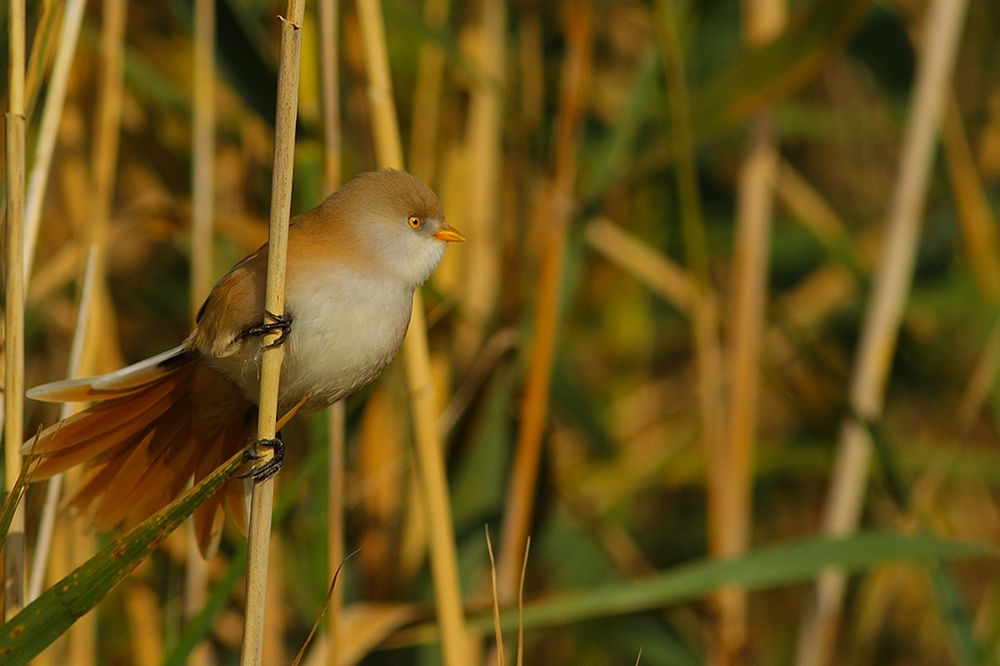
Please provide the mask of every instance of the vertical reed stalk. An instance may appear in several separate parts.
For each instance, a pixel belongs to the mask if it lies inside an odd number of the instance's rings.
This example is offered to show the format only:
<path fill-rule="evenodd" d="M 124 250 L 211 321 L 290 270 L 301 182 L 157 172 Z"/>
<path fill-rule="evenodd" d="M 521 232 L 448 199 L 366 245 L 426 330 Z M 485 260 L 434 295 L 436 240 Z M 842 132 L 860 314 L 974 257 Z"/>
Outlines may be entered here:
<path fill-rule="evenodd" d="M 709 282 L 708 261 L 703 216 L 697 180 L 697 165 L 683 55 L 679 37 L 674 0 L 658 0 L 656 4 L 663 62 L 669 100 L 673 147 L 676 155 L 676 174 L 685 258 L 690 272 L 695 299 L 692 311 L 692 328 L 702 441 L 708 464 L 707 494 L 709 550 L 712 555 L 719 555 L 726 525 L 724 510 L 730 479 L 727 470 L 730 462 L 724 434 L 723 364 L 719 338 L 719 315 L 716 295 Z"/>
<path fill-rule="evenodd" d="M 92 163 L 93 195 L 93 209 L 90 231 L 92 243 L 97 245 L 99 276 L 103 279 L 107 240 L 109 234 L 111 205 L 118 159 L 119 135 L 123 99 L 124 43 L 127 5 L 125 0 L 104 0 L 102 6 L 102 33 L 100 45 L 98 108 L 95 123 Z"/>
<path fill-rule="evenodd" d="M 916 82 L 900 158 L 898 174 L 886 223 L 887 227 L 878 269 L 865 317 L 849 395 L 851 408 L 858 417 L 871 421 L 880 418 L 893 354 L 914 268 L 921 221 L 935 149 L 937 131 L 948 94 L 950 81 L 967 7 L 967 0 L 935 0 L 927 7 Z M 872 445 L 866 427 L 851 415 L 843 420 L 826 506 L 823 531 L 831 535 L 844 535 L 855 530 L 860 516 L 871 461 Z M 827 662 L 832 653 L 846 580 L 843 571 L 831 570 L 821 574 L 804 616 L 799 639 L 797 662 L 798 666 L 818 666 Z"/>
<path fill-rule="evenodd" d="M 493 312 L 499 291 L 500 255 L 499 240 L 496 228 L 499 205 L 499 188 L 501 164 L 502 114 L 502 93 L 504 82 L 506 11 L 504 0 L 482 0 L 476 61 L 483 75 L 476 83 L 472 94 L 468 122 L 467 154 L 474 157 L 469 165 L 468 215 L 466 219 L 468 238 L 465 254 L 466 269 L 465 273 L 463 303 L 466 318 L 458 330 L 456 342 L 458 360 L 467 364 L 478 351 Z"/>
<path fill-rule="evenodd" d="M 320 0 L 318 7 L 320 42 L 320 62 L 324 135 L 324 181 L 326 194 L 330 194 L 339 186 L 341 179 L 340 153 L 341 145 L 338 35 L 340 22 L 338 0 Z M 339 570 L 346 556 L 345 549 L 344 521 L 346 417 L 344 400 L 339 400 L 328 409 L 329 445 L 328 482 L 328 543 L 329 557 L 328 564 L 330 575 Z M 343 608 L 344 586 L 334 584 L 331 592 L 328 611 L 329 638 L 326 663 L 330 666 L 338 666 Z"/>
<path fill-rule="evenodd" d="M 61 27 L 57 50 L 42 112 L 32 169 L 29 178 L 25 206 L 25 232 L 24 263 L 25 281 L 30 278 L 41 215 L 42 204 L 47 186 L 51 164 L 65 101 L 69 78 L 82 21 L 85 4 L 85 0 L 67 0 Z"/>
<path fill-rule="evenodd" d="M 329 466 L 328 470 L 329 556 L 328 564 L 330 575 L 337 571 L 344 561 L 346 556 L 344 527 L 345 523 L 345 463 L 346 417 L 344 400 L 339 400 L 331 406 L 328 412 L 329 436 Z M 341 628 L 343 623 L 343 584 L 334 584 L 328 609 L 329 645 L 326 664 L 337 666 L 339 662 Z"/>
<path fill-rule="evenodd" d="M 25 40 L 26 36 L 25 5 L 24 0 L 10 0 L 8 7 L 9 71 L 8 110 L 6 114 L 6 158 L 5 297 L 4 323 L 5 379 L 4 389 L 5 497 L 13 490 L 22 467 L 21 446 L 23 434 L 24 354 L 24 215 L 25 123 Z M 10 619 L 23 607 L 25 587 L 25 524 L 23 503 L 19 503 L 16 513 L 4 542 L 4 619 Z"/>
<path fill-rule="evenodd" d="M 213 0 L 195 0 L 193 60 L 195 65 L 193 69 L 192 186 L 192 215 L 191 302 L 192 312 L 196 313 L 211 290 L 213 282 L 213 239 L 215 132 L 215 6 Z"/>
<path fill-rule="evenodd" d="M 342 178 L 340 162 L 341 142 L 340 117 L 340 100 L 338 37 L 340 21 L 339 10 L 339 0 L 319 0 L 318 11 L 320 42 L 320 61 L 323 123 L 324 129 L 324 181 L 326 194 L 330 194 L 339 187 Z"/>
<path fill-rule="evenodd" d="M 463 608 L 442 444 L 436 426 L 439 411 L 431 372 L 425 315 L 421 294 L 418 290 L 414 297 L 411 321 L 403 345 L 403 351 L 411 400 L 418 465 L 427 509 L 430 540 L 430 559 L 440 633 L 442 657 L 445 666 L 462 666 L 468 662 L 468 647 Z M 377 160 L 381 167 L 403 168 L 403 158 L 392 88 L 381 10 L 378 0 L 358 0 L 357 4 L 369 83 L 368 91 L 375 137 Z"/>
<path fill-rule="evenodd" d="M 215 0 L 195 0 L 193 30 L 193 64 L 192 177 L 191 263 L 191 312 L 193 318 L 211 291 L 214 275 L 213 259 L 215 140 Z M 201 610 L 207 597 L 208 577 L 208 563 L 200 552 L 194 537 L 193 522 L 189 519 L 184 605 L 184 618 L 192 618 Z M 188 661 L 189 666 L 206 666 L 212 661 L 209 642 L 202 641 L 192 652 Z"/>
<path fill-rule="evenodd" d="M 106 271 L 107 242 L 110 234 L 111 210 L 118 160 L 119 136 L 123 98 L 124 47 L 127 7 L 127 0 L 103 0 L 102 5 L 102 28 L 99 46 L 97 107 L 92 135 L 91 175 L 88 243 L 97 247 L 95 262 L 98 277 L 94 297 L 94 311 L 88 325 L 92 331 L 100 331 L 100 335 L 87 334 L 84 359 L 94 359 L 94 371 L 110 370 L 121 363 L 121 358 L 111 358 L 109 352 L 117 348 L 117 330 L 112 313 L 112 306 L 105 279 Z"/>
<path fill-rule="evenodd" d="M 717 557 L 739 557 L 746 551 L 751 533 L 753 464 L 757 426 L 761 339 L 766 318 L 770 231 L 779 153 L 773 137 L 773 111 L 762 108 L 751 120 L 748 151 L 739 174 L 735 243 L 731 285 L 727 435 L 722 445 L 728 449 L 719 471 L 729 479 L 719 486 L 729 491 L 720 497 L 718 546 Z M 747 638 L 746 615 L 746 590 L 726 587 L 714 597 L 720 617 L 711 663 L 725 665 L 744 663 Z M 750 48 L 758 47 L 774 38 L 784 28 L 786 9 L 784 0 L 756 0 L 745 3 L 744 40 Z"/>
<path fill-rule="evenodd" d="M 284 288 L 288 225 L 290 212 L 298 97 L 298 74 L 305 0 L 289 0 L 285 17 L 281 18 L 281 34 L 274 146 L 274 159 L 268 244 L 265 310 L 274 313 L 284 313 Z M 246 586 L 246 609 L 241 650 L 241 665 L 246 666 L 260 666 L 263 653 L 264 618 L 271 518 L 273 510 L 274 476 L 253 485 L 248 540 L 248 562 Z M 276 426 L 278 386 L 284 350 L 282 345 L 267 347 L 267 336 L 262 339 L 262 349 L 257 437 L 262 440 L 274 439 Z"/>
<path fill-rule="evenodd" d="M 27 598 L 28 602 L 33 601 L 41 592 L 44 583 L 64 476 L 60 474 L 51 478 L 48 483 L 33 556 Z M 96 278 L 96 265 L 97 247 L 91 246 L 88 252 L 84 274 L 80 287 L 80 294 L 76 322 L 67 371 L 67 378 L 74 378 L 82 376 L 83 353 Z M 60 415 L 60 420 L 66 419 L 77 411 L 81 405 L 77 403 L 64 403 Z"/>
<path fill-rule="evenodd" d="M 501 605 L 516 601 L 521 560 L 527 542 L 534 506 L 544 431 L 547 422 L 552 368 L 557 337 L 561 286 L 569 222 L 573 213 L 577 168 L 577 148 L 586 107 L 590 76 L 593 35 L 591 4 L 581 0 L 571 2 L 565 11 L 566 19 L 567 51 L 562 64 L 559 106 L 555 129 L 554 176 L 550 191 L 541 195 L 536 223 L 542 225 L 544 249 L 542 255 L 531 352 L 521 409 L 521 422 L 505 509 L 497 578 Z"/>
<path fill-rule="evenodd" d="M 413 103 L 409 167 L 411 173 L 427 183 L 433 183 L 436 161 L 442 84 L 445 61 L 445 56 L 441 48 L 434 44 L 423 44 L 420 51 Z M 450 8 L 450 0 L 426 0 L 424 7 L 424 20 L 430 28 L 440 28 L 446 24 Z"/>

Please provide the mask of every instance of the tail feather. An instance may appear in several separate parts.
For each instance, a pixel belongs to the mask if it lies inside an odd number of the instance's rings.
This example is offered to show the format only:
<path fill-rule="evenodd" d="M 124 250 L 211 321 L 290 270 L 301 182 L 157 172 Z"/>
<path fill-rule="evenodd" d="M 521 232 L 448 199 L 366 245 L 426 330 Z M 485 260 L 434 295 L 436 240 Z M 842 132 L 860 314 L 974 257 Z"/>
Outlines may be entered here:
<path fill-rule="evenodd" d="M 132 397 L 118 398 L 95 406 L 50 427 L 25 444 L 21 451 L 40 455 L 42 459 L 36 472 L 37 478 L 45 478 L 92 459 L 107 455 L 112 451 L 131 446 L 142 439 L 157 423 L 158 419 L 182 399 L 183 388 L 174 382 L 164 381 Z"/>
<path fill-rule="evenodd" d="M 248 485 L 243 479 L 230 479 L 222 489 L 225 498 L 225 502 L 230 514 L 239 528 L 245 533 L 247 529 L 247 508 L 246 493 Z M 250 438 L 254 436 L 255 426 L 247 425 L 243 428 L 232 428 L 227 431 L 224 447 L 224 455 L 226 459 L 248 445 Z"/>
<path fill-rule="evenodd" d="M 101 401 L 130 395 L 139 389 L 155 382 L 192 358 L 190 350 L 184 344 L 145 360 L 114 372 L 96 377 L 58 381 L 35 387 L 27 391 L 27 397 L 36 400 L 48 402 L 78 402 Z"/>
<path fill-rule="evenodd" d="M 113 477 L 102 490 L 100 497 L 96 498 L 92 510 L 92 519 L 95 525 L 112 526 L 122 523 L 133 507 L 127 500 L 127 496 L 135 487 L 141 476 L 141 464 L 149 459 L 149 448 L 155 437 L 155 431 L 146 431 L 136 444 L 120 452 L 115 458 Z"/>
<path fill-rule="evenodd" d="M 85 515 L 90 526 L 101 533 L 114 527 L 117 523 L 107 523 L 99 520 L 97 512 L 97 502 L 110 485 L 124 462 L 124 457 L 112 457 L 102 463 L 97 463 L 85 470 L 83 478 L 78 488 L 68 499 L 66 503 L 70 507 L 79 511 Z"/>
<path fill-rule="evenodd" d="M 222 495 L 218 491 L 194 511 L 193 518 L 194 531 L 202 554 L 209 558 L 216 553 L 221 537 L 224 520 L 224 512 L 222 504 Z M 201 456 L 195 464 L 195 474 L 194 478 L 196 484 L 224 461 L 224 454 L 226 435 L 225 430 L 218 434 L 211 444 L 210 449 Z"/>
<path fill-rule="evenodd" d="M 242 479 L 232 479 L 226 483 L 223 489 L 226 507 L 237 526 L 245 533 L 247 532 L 247 483 Z"/>
<path fill-rule="evenodd" d="M 129 526 L 137 524 L 179 495 L 190 478 L 198 451 L 196 447 L 188 445 L 191 437 L 190 432 L 178 431 L 150 464 L 138 483 L 126 500 L 130 510 L 125 517 L 125 524 Z"/>
<path fill-rule="evenodd" d="M 207 557 L 211 557 L 217 550 L 221 536 L 225 513 L 224 507 L 228 507 L 231 515 L 241 530 L 246 531 L 246 510 L 244 498 L 244 481 L 238 478 L 227 480 L 222 488 L 196 510 L 193 517 L 195 532 L 201 552 Z M 200 456 L 194 466 L 194 480 L 196 484 L 207 476 L 223 462 L 247 446 L 255 426 L 250 420 L 239 423 L 235 423 L 224 429 L 212 443 L 209 451 Z"/>
<path fill-rule="evenodd" d="M 131 450 L 122 452 L 123 463 L 97 505 L 95 514 L 99 522 L 107 524 L 117 524 L 124 521 L 129 528 L 144 518 L 140 510 L 141 505 L 153 505 L 152 512 L 170 501 L 169 495 L 159 504 L 163 488 L 172 487 L 177 476 L 181 478 L 181 486 L 190 476 L 192 468 L 177 464 L 165 464 L 163 458 L 170 445 L 179 442 L 186 444 L 191 440 L 190 421 L 181 417 L 187 406 L 182 403 L 174 403 L 166 413 L 165 418 L 153 422 L 146 433 Z M 128 520 L 129 516 L 140 515 L 139 521 Z M 196 447 L 189 446 L 181 448 L 192 449 Z"/>
<path fill-rule="evenodd" d="M 49 384 L 30 391 L 31 397 L 44 400 L 97 401 L 91 407 L 48 428 L 24 444 L 21 451 L 41 456 L 35 477 L 44 478 L 85 462 L 88 466 L 81 483 L 66 504 L 84 513 L 93 527 L 101 532 L 123 524 L 134 526 L 178 496 L 193 475 L 196 484 L 246 445 L 253 433 L 252 404 L 245 402 L 246 414 L 228 425 L 214 413 L 192 413 L 199 395 L 210 395 L 228 410 L 240 410 L 244 399 L 235 387 L 200 363 L 189 363 L 194 357 L 182 346 L 167 353 L 102 377 Z M 194 512 L 194 523 L 200 549 L 208 557 L 217 551 L 227 506 L 240 528 L 247 529 L 243 480 L 233 478 Z"/>

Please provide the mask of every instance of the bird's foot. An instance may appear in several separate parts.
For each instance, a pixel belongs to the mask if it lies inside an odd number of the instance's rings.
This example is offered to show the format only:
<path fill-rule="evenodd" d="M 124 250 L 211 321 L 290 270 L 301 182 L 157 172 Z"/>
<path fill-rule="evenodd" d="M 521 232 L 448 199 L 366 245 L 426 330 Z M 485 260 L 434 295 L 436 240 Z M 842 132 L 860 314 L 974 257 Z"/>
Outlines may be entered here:
<path fill-rule="evenodd" d="M 291 329 L 291 316 L 286 313 L 282 315 L 278 315 L 266 310 L 265 311 L 265 318 L 269 320 L 248 329 L 242 333 L 241 338 L 245 338 L 251 336 L 262 337 L 274 331 L 279 331 L 279 336 L 274 340 L 266 344 L 264 348 L 271 348 L 279 346 L 285 342 Z"/>
<path fill-rule="evenodd" d="M 246 473 L 237 474 L 238 478 L 251 478 L 257 483 L 268 479 L 275 475 L 283 465 L 284 457 L 284 444 L 279 437 L 271 439 L 261 439 L 255 440 L 244 451 L 244 461 L 255 463 Z M 267 456 L 258 450 L 262 448 L 268 448 L 272 450 L 272 455 L 262 462 L 259 462 Z"/>

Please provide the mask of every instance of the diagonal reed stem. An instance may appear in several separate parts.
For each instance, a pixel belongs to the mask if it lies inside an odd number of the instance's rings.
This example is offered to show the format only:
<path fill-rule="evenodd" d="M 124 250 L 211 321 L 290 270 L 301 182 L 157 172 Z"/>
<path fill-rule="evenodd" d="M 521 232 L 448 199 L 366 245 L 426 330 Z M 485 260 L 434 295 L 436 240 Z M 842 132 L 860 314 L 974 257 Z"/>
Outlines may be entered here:
<path fill-rule="evenodd" d="M 304 0 L 289 0 L 285 17 L 281 17 L 281 36 L 274 147 L 274 161 L 268 246 L 268 266 L 264 308 L 271 313 L 283 313 L 286 253 L 294 161 L 294 148 L 298 101 L 298 75 L 305 4 Z M 246 586 L 246 610 L 241 651 L 241 665 L 246 666 L 260 666 L 262 658 L 269 545 L 274 492 L 274 476 L 253 485 L 248 540 L 248 564 Z M 276 427 L 278 387 L 284 350 L 282 345 L 267 347 L 265 337 L 262 341 L 262 350 L 257 436 L 261 440 L 274 439 Z"/>
<path fill-rule="evenodd" d="M 924 19 L 923 46 L 899 164 L 899 170 L 887 218 L 885 238 L 878 270 L 864 320 L 859 348 L 856 356 L 849 398 L 854 415 L 867 420 L 877 420 L 881 415 L 887 382 L 902 316 L 908 296 L 916 258 L 920 226 L 936 144 L 936 136 L 949 91 L 949 86 L 967 6 L 967 0 L 936 0 L 928 6 Z M 871 464 L 872 445 L 866 428 L 852 416 L 843 421 L 827 499 L 824 531 L 831 535 L 843 535 L 856 530 L 862 509 L 866 484 Z M 831 655 L 847 577 L 842 571 L 828 570 L 817 579 L 814 596 L 808 604 L 800 631 L 797 661 L 798 666 L 818 666 L 827 662 Z"/>
<path fill-rule="evenodd" d="M 442 658 L 445 666 L 464 666 L 467 662 L 468 648 L 454 534 L 442 445 L 436 425 L 439 408 L 437 404 L 431 372 L 425 315 L 421 294 L 418 290 L 414 296 L 411 320 L 403 345 L 403 351 L 411 400 L 418 464 L 428 515 L 428 526 L 430 534 L 430 559 L 441 641 Z M 381 167 L 403 168 L 403 157 L 394 102 L 383 20 L 378 0 L 358 0 L 358 10 L 369 82 L 368 92 L 375 135 L 377 160 Z"/>

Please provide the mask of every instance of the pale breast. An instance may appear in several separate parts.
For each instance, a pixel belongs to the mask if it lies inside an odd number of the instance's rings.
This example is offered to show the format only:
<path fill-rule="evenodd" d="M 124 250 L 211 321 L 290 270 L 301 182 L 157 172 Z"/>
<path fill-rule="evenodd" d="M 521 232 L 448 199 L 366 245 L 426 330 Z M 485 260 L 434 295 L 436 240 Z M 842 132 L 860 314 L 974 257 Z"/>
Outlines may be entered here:
<path fill-rule="evenodd" d="M 310 409 L 318 409 L 352 393 L 375 378 L 395 355 L 406 332 L 412 305 L 412 291 L 393 281 L 351 271 L 316 272 L 290 286 L 286 306 L 292 318 L 291 331 L 286 342 L 280 387 L 280 402 L 286 410 L 310 394 Z"/>

